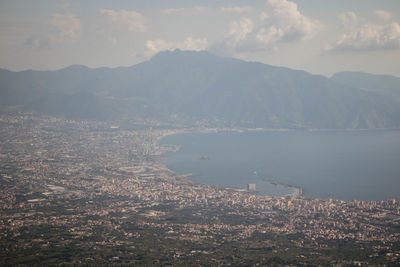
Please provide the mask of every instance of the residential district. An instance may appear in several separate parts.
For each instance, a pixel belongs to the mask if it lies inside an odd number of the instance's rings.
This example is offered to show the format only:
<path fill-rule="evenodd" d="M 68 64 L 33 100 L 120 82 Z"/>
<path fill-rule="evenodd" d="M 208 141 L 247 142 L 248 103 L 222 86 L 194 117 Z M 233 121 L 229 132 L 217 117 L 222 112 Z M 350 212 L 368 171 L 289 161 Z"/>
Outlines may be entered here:
<path fill-rule="evenodd" d="M 168 151 L 175 151 L 177 147 L 160 145 L 158 141 L 164 136 L 180 132 L 203 130 L 193 128 L 173 127 L 156 122 L 148 122 L 130 127 L 125 127 L 107 122 L 80 122 L 57 118 L 34 116 L 30 114 L 8 115 L 2 114 L 0 121 L 0 265 L 95 265 L 183 266 L 400 266 L 400 202 L 394 199 L 379 201 L 344 201 L 332 199 L 319 199 L 296 195 L 281 197 L 262 196 L 255 193 L 199 183 L 190 180 L 188 176 L 174 173 L 164 165 L 161 155 Z"/>

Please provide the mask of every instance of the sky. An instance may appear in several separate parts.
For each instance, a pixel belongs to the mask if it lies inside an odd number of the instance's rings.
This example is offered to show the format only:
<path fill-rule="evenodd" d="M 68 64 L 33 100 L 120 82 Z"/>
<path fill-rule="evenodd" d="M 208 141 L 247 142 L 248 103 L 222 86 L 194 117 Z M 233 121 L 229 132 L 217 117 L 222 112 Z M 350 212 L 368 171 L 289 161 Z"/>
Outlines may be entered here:
<path fill-rule="evenodd" d="M 130 66 L 147 60 L 160 51 L 177 49 L 186 50 L 206 50 L 221 56 L 238 58 L 249 61 L 257 61 L 272 65 L 304 70 L 311 73 L 328 76 L 340 71 L 359 71 L 400 76 L 400 0 L 220 0 L 84 0 L 80 1 L 44 0 L 0 0 L 0 67 L 15 71 L 30 69 L 41 70 L 54 70 L 77 64 L 93 67 L 105 67 Z"/>

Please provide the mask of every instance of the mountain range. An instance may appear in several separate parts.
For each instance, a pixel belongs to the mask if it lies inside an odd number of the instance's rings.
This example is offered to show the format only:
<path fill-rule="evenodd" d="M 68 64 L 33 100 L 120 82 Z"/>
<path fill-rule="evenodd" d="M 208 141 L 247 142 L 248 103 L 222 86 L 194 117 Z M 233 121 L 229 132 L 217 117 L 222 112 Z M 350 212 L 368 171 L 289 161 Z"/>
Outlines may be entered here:
<path fill-rule="evenodd" d="M 130 67 L 106 68 L 89 68 L 77 65 L 54 71 L 26 71 L 16 72 L 0 69 L 0 108 L 1 112 L 20 111 L 28 111 L 44 115 L 56 116 L 79 120 L 112 120 L 149 118 L 164 121 L 182 121 L 188 124 L 205 123 L 211 125 L 276 128 L 314 128 L 335 129 L 358 128 L 364 129 L 385 128 L 400 128 L 400 77 L 351 72 L 337 73 L 330 78 L 319 75 L 313 75 L 304 71 L 229 58 L 222 58 L 204 51 L 199 52 L 175 50 L 162 52 L 154 56 L 149 60 Z"/>

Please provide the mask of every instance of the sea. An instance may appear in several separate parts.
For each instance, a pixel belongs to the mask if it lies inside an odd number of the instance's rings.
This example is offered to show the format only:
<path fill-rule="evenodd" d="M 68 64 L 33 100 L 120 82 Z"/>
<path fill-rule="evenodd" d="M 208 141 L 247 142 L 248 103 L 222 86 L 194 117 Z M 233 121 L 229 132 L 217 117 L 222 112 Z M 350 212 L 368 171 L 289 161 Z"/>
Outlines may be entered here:
<path fill-rule="evenodd" d="M 400 130 L 350 130 L 346 131 L 272 130 L 255 131 L 245 130 L 243 131 L 223 131 L 211 133 L 189 133 L 170 135 L 161 139 L 159 144 L 163 146 L 181 146 L 177 152 L 168 152 L 163 155 L 164 163 L 172 170 L 178 173 L 190 175 L 190 179 L 202 183 L 239 188 L 246 188 L 246 184 L 255 184 L 258 193 L 273 196 L 283 196 L 292 194 L 300 188 L 305 196 L 320 198 L 331 198 L 345 200 L 371 200 L 376 201 L 394 198 L 400 199 Z"/>

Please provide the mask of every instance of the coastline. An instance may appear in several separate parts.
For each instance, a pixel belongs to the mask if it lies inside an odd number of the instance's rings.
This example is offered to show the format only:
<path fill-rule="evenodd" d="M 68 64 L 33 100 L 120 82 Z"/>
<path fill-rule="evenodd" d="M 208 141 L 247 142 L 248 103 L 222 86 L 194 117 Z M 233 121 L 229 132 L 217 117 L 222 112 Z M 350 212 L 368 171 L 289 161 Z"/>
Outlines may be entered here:
<path fill-rule="evenodd" d="M 273 181 L 274 182 L 279 182 L 279 186 L 289 189 L 291 192 L 287 193 L 280 188 L 272 189 L 274 192 L 271 194 L 266 193 L 265 196 L 277 197 L 294 196 L 321 199 L 335 199 L 349 201 L 353 200 L 368 201 L 379 201 L 394 198 L 398 198 L 397 193 L 390 191 L 391 193 L 387 195 L 378 195 L 371 197 L 370 196 L 368 191 L 360 191 L 356 196 L 349 195 L 340 191 L 328 191 L 330 187 L 322 191 L 315 191 L 319 189 L 301 187 L 301 186 L 290 184 L 286 180 L 285 182 Z M 314 132 L 312 129 L 291 129 L 243 128 L 210 128 L 194 127 L 192 128 L 185 128 L 169 130 L 163 130 L 162 133 L 157 135 L 157 146 L 159 150 L 163 150 L 163 152 L 159 154 L 161 156 L 160 163 L 170 170 L 170 171 L 178 176 L 185 176 L 184 172 L 180 173 L 180 172 L 169 169 L 164 160 L 165 152 L 175 152 L 179 151 L 180 147 L 174 151 L 163 149 L 160 140 L 165 137 L 172 135 L 179 134 L 216 133 L 227 132 L 249 133 L 254 132 L 297 132 L 301 133 Z M 345 134 L 347 132 L 361 132 L 359 133 L 370 132 L 374 137 L 374 132 L 378 133 L 383 132 L 393 132 L 393 136 L 397 136 L 399 129 L 332 129 L 316 129 L 315 132 L 328 132 L 336 133 L 341 132 Z M 227 189 L 232 188 L 231 184 L 225 182 L 225 185 L 217 184 L 207 181 L 196 181 L 194 177 L 189 177 L 192 175 L 186 175 L 186 178 L 192 183 L 209 185 Z M 261 185 L 257 185 L 257 187 L 263 190 L 272 190 L 269 186 L 263 189 L 262 183 Z M 245 185 L 238 186 L 243 189 Z M 208 153 L 203 151 L 204 155 Z M 263 182 L 272 182 L 263 180 Z M 371 185 L 376 184 L 373 181 Z M 250 184 L 255 182 L 249 181 Z M 193 172 L 189 170 L 188 173 Z M 351 136 L 355 136 L 352 133 Z"/>
<path fill-rule="evenodd" d="M 276 180 L 269 179 L 263 178 L 262 181 L 269 183 L 276 186 L 279 185 L 284 187 L 287 188 L 291 189 L 293 192 L 290 194 L 288 195 L 293 196 L 299 196 L 297 197 L 303 196 L 304 193 L 304 189 L 301 187 L 288 184 L 280 182 Z"/>
<path fill-rule="evenodd" d="M 156 139 L 157 153 L 160 157 L 160 163 L 164 168 L 168 170 L 172 173 L 177 177 L 185 177 L 190 183 L 197 184 L 206 184 L 201 182 L 196 181 L 190 178 L 194 173 L 179 173 L 169 168 L 164 162 L 163 155 L 169 152 L 177 153 L 180 149 L 181 145 L 178 146 L 173 149 L 162 149 L 162 145 L 160 145 L 160 140 L 168 136 L 180 134 L 210 133 L 233 132 L 243 133 L 246 132 L 281 132 L 296 131 L 296 129 L 278 129 L 256 128 L 192 128 L 187 129 L 162 130 L 160 135 L 157 135 Z M 302 187 L 299 187 L 282 183 L 277 181 L 273 181 L 262 179 L 259 180 L 269 183 L 273 185 L 278 185 L 287 188 L 292 189 L 292 193 L 287 194 L 279 196 L 269 195 L 264 195 L 267 197 L 310 197 L 304 195 L 304 191 Z M 213 186 L 227 190 L 233 190 L 238 192 L 249 193 L 256 193 L 263 192 L 263 190 L 257 190 L 253 192 L 247 190 L 243 187 L 237 187 L 229 185 L 207 184 L 209 186 Z"/>

